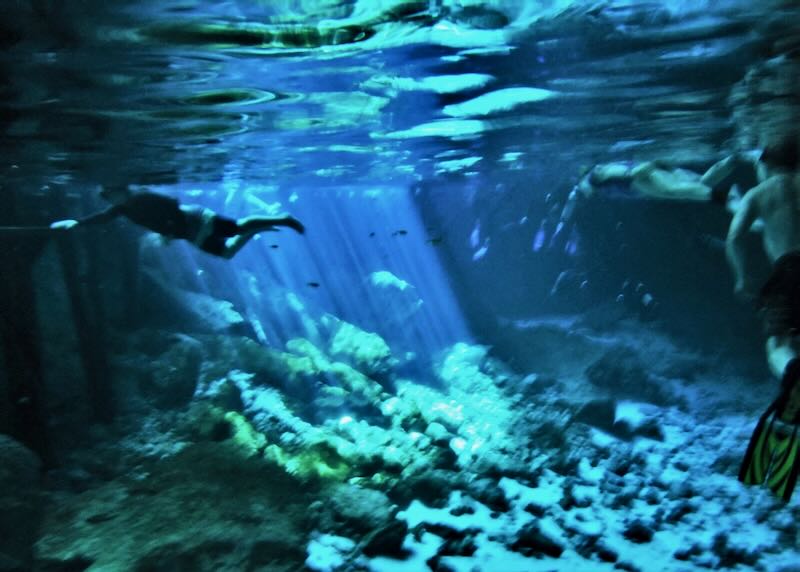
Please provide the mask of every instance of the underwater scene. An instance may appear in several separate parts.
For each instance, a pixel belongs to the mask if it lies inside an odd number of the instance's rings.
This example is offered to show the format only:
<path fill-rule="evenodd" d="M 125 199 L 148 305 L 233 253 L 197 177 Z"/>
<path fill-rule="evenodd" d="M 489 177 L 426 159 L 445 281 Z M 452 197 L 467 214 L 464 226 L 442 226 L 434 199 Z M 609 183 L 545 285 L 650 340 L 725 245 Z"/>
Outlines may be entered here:
<path fill-rule="evenodd" d="M 0 572 L 275 572 L 800 571 L 800 154 L 800 4 L 793 0 L 370 0 L 3 0 L 0 7 Z"/>

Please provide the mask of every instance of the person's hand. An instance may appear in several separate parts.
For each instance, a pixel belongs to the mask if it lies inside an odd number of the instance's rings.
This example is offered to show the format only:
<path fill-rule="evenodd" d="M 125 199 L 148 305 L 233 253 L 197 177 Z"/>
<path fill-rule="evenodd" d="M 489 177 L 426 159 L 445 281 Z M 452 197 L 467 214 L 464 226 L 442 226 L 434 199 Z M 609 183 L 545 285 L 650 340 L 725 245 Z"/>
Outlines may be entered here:
<path fill-rule="evenodd" d="M 65 219 L 67 220 L 62 220 L 54 222 L 50 225 L 50 229 L 57 230 L 68 230 L 73 228 L 79 224 L 77 220 L 69 219 Z"/>

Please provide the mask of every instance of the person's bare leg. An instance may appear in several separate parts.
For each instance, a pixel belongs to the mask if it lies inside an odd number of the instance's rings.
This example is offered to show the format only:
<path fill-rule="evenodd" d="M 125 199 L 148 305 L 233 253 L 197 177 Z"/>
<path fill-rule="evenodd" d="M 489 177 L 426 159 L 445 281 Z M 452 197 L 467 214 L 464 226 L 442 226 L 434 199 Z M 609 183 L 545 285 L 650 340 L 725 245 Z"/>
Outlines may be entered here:
<path fill-rule="evenodd" d="M 305 228 L 300 221 L 291 216 L 276 218 L 257 216 L 250 216 L 239 220 L 237 224 L 240 230 L 240 235 L 252 235 L 260 232 L 277 230 L 277 227 L 287 227 L 292 229 L 301 234 L 305 233 Z"/>
<path fill-rule="evenodd" d="M 227 239 L 225 249 L 221 256 L 227 259 L 231 259 L 257 234 L 261 232 L 272 231 L 278 231 L 278 227 L 284 226 L 292 229 L 301 234 L 305 233 L 305 228 L 300 221 L 290 216 L 278 218 L 274 218 L 257 216 L 251 216 L 239 220 L 237 223 L 240 233 L 232 237 Z"/>
<path fill-rule="evenodd" d="M 227 240 L 225 244 L 225 250 L 222 252 L 221 256 L 226 259 L 230 259 L 234 257 L 249 241 L 256 233 L 251 233 L 246 235 L 238 235 Z"/>

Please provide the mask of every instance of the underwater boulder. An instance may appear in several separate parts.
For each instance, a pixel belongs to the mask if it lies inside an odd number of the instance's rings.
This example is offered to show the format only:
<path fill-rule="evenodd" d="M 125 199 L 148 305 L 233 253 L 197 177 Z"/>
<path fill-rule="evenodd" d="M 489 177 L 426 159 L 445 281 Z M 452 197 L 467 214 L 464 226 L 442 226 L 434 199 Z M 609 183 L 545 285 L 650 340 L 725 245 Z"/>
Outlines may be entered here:
<path fill-rule="evenodd" d="M 244 410 L 244 402 L 242 396 L 243 388 L 240 384 L 247 388 L 248 386 L 241 382 L 237 383 L 238 379 L 244 376 L 239 372 L 233 372 L 231 376 L 216 380 L 206 384 L 196 392 L 196 397 L 208 400 L 214 405 L 226 410 L 241 412 Z"/>
<path fill-rule="evenodd" d="M 339 484 L 327 489 L 326 502 L 319 502 L 312 504 L 312 517 L 318 530 L 345 537 L 362 539 L 361 548 L 364 553 L 371 557 L 382 555 L 391 556 L 400 555 L 408 529 L 407 523 L 396 518 L 398 507 L 392 503 L 384 493 L 350 484 Z"/>
<path fill-rule="evenodd" d="M 487 346 L 473 345 L 460 342 L 450 347 L 444 355 L 437 372 L 438 376 L 444 383 L 449 385 L 457 383 L 468 387 L 475 383 L 481 384 L 485 382 L 485 376 L 483 369 L 486 362 L 489 349 Z"/>
<path fill-rule="evenodd" d="M 431 469 L 418 474 L 403 477 L 388 493 L 389 497 L 395 502 L 402 506 L 408 506 L 413 500 L 418 500 L 427 506 L 435 508 L 443 508 L 447 503 L 451 492 L 461 486 L 461 477 L 457 472 L 440 469 Z"/>
<path fill-rule="evenodd" d="M 507 363 L 519 373 L 526 375 L 532 372 L 542 375 L 561 379 L 579 375 L 608 349 L 607 342 L 578 327 L 572 320 L 556 319 L 539 319 L 526 321 L 503 321 L 497 335 L 493 337 L 491 354 Z"/>
<path fill-rule="evenodd" d="M 526 556 L 533 557 L 547 556 L 553 558 L 559 558 L 564 551 L 564 541 L 559 538 L 553 530 L 547 530 L 537 522 L 531 522 L 521 528 L 516 538 L 509 548 Z"/>
<path fill-rule="evenodd" d="M 399 328 L 407 327 L 407 323 L 420 311 L 423 303 L 415 286 L 386 270 L 372 272 L 366 280 L 369 287 L 369 298 L 381 312 L 381 319 L 380 326 L 382 334 L 387 335 Z"/>
<path fill-rule="evenodd" d="M 291 393 L 296 392 L 307 384 L 309 379 L 320 373 L 320 366 L 311 357 L 279 351 L 265 346 L 249 338 L 237 336 L 224 336 L 220 335 L 213 338 L 208 346 L 208 359 L 203 374 L 205 379 L 220 379 L 228 377 L 232 371 L 246 372 L 253 375 L 253 383 L 276 387 Z M 290 346 L 296 351 L 299 346 Z"/>
<path fill-rule="evenodd" d="M 307 525 L 306 509 L 313 491 L 265 459 L 244 456 L 231 442 L 205 442 L 192 444 L 173 456 L 142 463 L 142 478 L 119 477 L 79 495 L 63 499 L 60 509 L 48 514 L 37 544 L 35 569 L 43 570 L 190 570 L 201 572 L 213 570 L 302 570 L 305 556 Z"/>
<path fill-rule="evenodd" d="M 204 355 L 202 344 L 198 340 L 185 335 L 175 335 L 172 340 L 172 345 L 162 354 L 147 365 L 147 374 L 141 383 L 142 394 L 156 406 L 162 409 L 173 409 L 182 407 L 190 402 L 196 390 Z"/>
<path fill-rule="evenodd" d="M 333 332 L 328 345 L 328 353 L 333 357 L 350 365 L 365 375 L 378 379 L 382 379 L 388 376 L 398 361 L 393 357 L 390 347 L 380 335 L 363 330 L 352 324 L 338 319 L 327 314 L 321 321 Z"/>
<path fill-rule="evenodd" d="M 42 501 L 40 483 L 40 461 L 35 454 L 17 441 L 6 435 L 0 435 L 0 513 L 0 570 L 30 570 L 34 544 L 38 536 L 42 510 Z"/>
<path fill-rule="evenodd" d="M 347 537 L 362 537 L 395 519 L 398 509 L 385 494 L 377 490 L 365 488 L 346 483 L 332 485 L 327 490 L 327 500 L 316 515 L 316 524 L 321 530 Z"/>
<path fill-rule="evenodd" d="M 488 478 L 480 478 L 469 482 L 468 488 L 468 494 L 473 498 L 486 506 L 493 512 L 504 513 L 511 510 L 511 505 L 505 493 L 496 480 Z"/>
<path fill-rule="evenodd" d="M 644 362 L 637 352 L 625 346 L 620 346 L 611 349 L 587 368 L 585 374 L 588 380 L 594 385 L 605 390 L 616 397 L 629 397 L 660 405 L 669 405 L 673 403 L 671 397 L 655 377 L 650 374 Z"/>
<path fill-rule="evenodd" d="M 210 333 L 225 332 L 244 327 L 245 321 L 241 314 L 235 309 L 230 301 L 219 299 L 204 293 L 194 292 L 180 288 L 159 277 L 153 272 L 145 271 L 142 279 L 147 283 L 141 288 L 150 294 L 141 298 L 141 312 L 152 323 L 172 327 L 179 323 L 182 331 L 197 333 Z"/>

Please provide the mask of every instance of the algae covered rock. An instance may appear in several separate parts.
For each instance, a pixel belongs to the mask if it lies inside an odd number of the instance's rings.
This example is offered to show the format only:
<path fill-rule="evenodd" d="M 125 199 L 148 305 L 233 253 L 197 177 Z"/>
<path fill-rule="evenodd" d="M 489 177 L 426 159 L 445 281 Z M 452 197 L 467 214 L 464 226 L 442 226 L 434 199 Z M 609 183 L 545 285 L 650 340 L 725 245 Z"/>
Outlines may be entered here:
<path fill-rule="evenodd" d="M 367 332 L 350 323 L 327 316 L 324 321 L 330 325 L 333 330 L 328 349 L 330 355 L 353 366 L 357 370 L 368 376 L 386 376 L 398 361 L 392 357 L 391 349 L 383 338 L 379 334 Z"/>
<path fill-rule="evenodd" d="M 208 364 L 204 369 L 203 375 L 205 379 L 213 380 L 227 377 L 231 371 L 242 371 L 253 375 L 255 383 L 276 387 L 294 393 L 304 394 L 303 389 L 313 377 L 319 374 L 320 368 L 309 355 L 283 352 L 265 346 L 249 338 L 230 336 L 219 336 L 212 339 L 209 348 Z"/>
<path fill-rule="evenodd" d="M 445 353 L 437 373 L 440 379 L 449 385 L 456 382 L 462 385 L 469 385 L 475 382 L 481 384 L 486 382 L 483 370 L 484 364 L 487 359 L 488 347 L 463 343 L 458 342 Z"/>
<path fill-rule="evenodd" d="M 251 423 L 241 414 L 235 411 L 226 411 L 219 407 L 203 402 L 195 405 L 192 409 L 187 423 L 191 434 L 200 441 L 229 442 L 232 448 L 245 458 L 261 456 L 267 445 L 267 440 L 264 434 L 255 429 Z"/>
<path fill-rule="evenodd" d="M 185 406 L 192 398 L 197 387 L 200 372 L 204 357 L 202 344 L 196 339 L 184 335 L 174 336 L 171 347 L 148 365 L 149 370 L 140 384 L 142 393 L 147 398 L 156 406 L 163 409 L 171 409 Z"/>
<path fill-rule="evenodd" d="M 116 570 L 191 570 L 200 572 L 224 570 L 261 570 L 290 571 L 303 569 L 308 524 L 305 512 L 313 491 L 262 459 L 243 457 L 231 442 L 194 444 L 172 457 L 144 465 L 141 478 L 134 479 L 122 477 L 62 502 L 58 508 L 48 515 L 36 548 L 36 568 L 53 570 L 76 569 Z"/>

